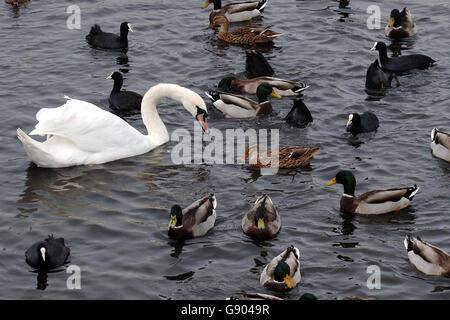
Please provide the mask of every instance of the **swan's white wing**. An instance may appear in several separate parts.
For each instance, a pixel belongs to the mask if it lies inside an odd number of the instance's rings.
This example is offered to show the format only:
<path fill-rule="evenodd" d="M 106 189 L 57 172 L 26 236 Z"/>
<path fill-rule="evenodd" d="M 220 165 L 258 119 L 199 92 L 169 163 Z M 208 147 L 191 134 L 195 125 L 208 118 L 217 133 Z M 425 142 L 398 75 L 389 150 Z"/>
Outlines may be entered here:
<path fill-rule="evenodd" d="M 132 146 L 141 141 L 144 136 L 139 132 L 119 117 L 92 104 L 84 101 L 74 99 L 70 99 L 63 105 L 57 108 L 44 108 L 38 111 L 36 116 L 38 123 L 30 135 L 50 135 L 62 137 L 72 141 L 79 148 L 88 152 L 97 152 L 100 150 L 116 149 L 121 149 Z"/>

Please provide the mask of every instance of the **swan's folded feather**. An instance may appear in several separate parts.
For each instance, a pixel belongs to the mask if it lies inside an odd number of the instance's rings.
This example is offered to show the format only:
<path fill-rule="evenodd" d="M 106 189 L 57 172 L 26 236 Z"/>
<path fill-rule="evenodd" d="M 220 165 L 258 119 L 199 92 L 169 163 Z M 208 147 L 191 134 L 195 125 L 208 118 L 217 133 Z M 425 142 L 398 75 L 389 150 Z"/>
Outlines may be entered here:
<path fill-rule="evenodd" d="M 142 134 L 116 115 L 103 110 L 92 104 L 84 101 L 74 99 L 70 99 L 63 105 L 57 108 L 44 108 L 38 111 L 36 116 L 38 123 L 30 135 L 52 135 L 66 138 L 71 141 L 81 149 L 85 151 L 94 152 L 99 150 L 99 145 L 102 145 L 101 150 L 118 148 L 122 149 L 128 144 L 132 145 L 142 138 Z"/>

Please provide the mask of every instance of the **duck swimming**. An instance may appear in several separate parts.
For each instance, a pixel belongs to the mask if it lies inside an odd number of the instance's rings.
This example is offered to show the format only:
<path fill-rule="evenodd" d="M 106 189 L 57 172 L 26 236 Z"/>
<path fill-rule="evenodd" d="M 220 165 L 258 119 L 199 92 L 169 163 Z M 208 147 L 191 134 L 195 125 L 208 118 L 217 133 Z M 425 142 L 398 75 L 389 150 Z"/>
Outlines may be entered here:
<path fill-rule="evenodd" d="M 219 39 L 232 44 L 251 45 L 259 44 L 270 43 L 277 37 L 281 36 L 282 34 L 273 31 L 269 29 L 269 26 L 262 26 L 250 25 L 242 27 L 237 28 L 229 32 L 229 22 L 225 16 L 216 16 L 214 19 L 212 24 L 207 27 L 207 30 L 216 26 L 221 26 L 218 35 Z"/>
<path fill-rule="evenodd" d="M 301 92 L 309 87 L 304 83 L 300 83 L 277 78 L 263 76 L 265 77 L 259 77 L 246 80 L 237 79 L 234 77 L 225 77 L 219 82 L 218 87 L 225 90 L 230 89 L 250 94 L 256 94 L 258 86 L 263 83 L 267 83 L 271 85 L 273 89 L 278 95 L 283 96 L 295 96 L 301 94 Z"/>
<path fill-rule="evenodd" d="M 268 195 L 261 195 L 256 201 L 253 207 L 245 214 L 241 224 L 242 226 L 243 232 L 253 238 L 262 240 L 274 238 L 279 233 L 281 226 L 281 219 L 272 201 Z"/>
<path fill-rule="evenodd" d="M 369 191 L 359 196 L 355 196 L 356 181 L 354 175 L 349 171 L 341 171 L 337 173 L 336 177 L 326 184 L 328 186 L 338 183 L 344 185 L 344 193 L 341 198 L 340 205 L 341 212 L 348 213 L 366 215 L 384 214 L 391 212 L 397 212 L 409 206 L 413 198 L 420 189 L 416 186 L 411 187 L 390 189 Z"/>
<path fill-rule="evenodd" d="M 258 103 L 246 97 L 214 91 L 206 92 L 205 93 L 210 99 L 215 107 L 223 113 L 224 113 L 227 118 L 250 118 L 272 113 L 272 105 L 268 100 L 268 96 L 272 96 L 277 98 L 281 98 L 274 90 L 270 84 L 263 83 L 258 86 L 257 91 Z"/>
<path fill-rule="evenodd" d="M 214 8 L 209 17 L 210 23 L 212 23 L 215 17 L 219 15 L 223 15 L 227 18 L 229 22 L 234 22 L 247 21 L 260 16 L 267 4 L 268 0 L 252 1 L 248 1 L 232 3 L 222 6 L 222 0 L 206 0 L 205 4 L 202 7 L 203 9 L 207 7 L 213 2 Z"/>
<path fill-rule="evenodd" d="M 440 129 L 434 128 L 431 133 L 431 151 L 432 155 L 445 161 L 450 162 L 450 134 L 439 130 Z"/>
<path fill-rule="evenodd" d="M 385 28 L 385 32 L 386 36 L 391 38 L 398 39 L 414 36 L 417 32 L 417 27 L 413 20 L 410 12 L 407 8 L 403 8 L 401 12 L 397 9 L 392 9 L 390 16 L 390 21 Z"/>
<path fill-rule="evenodd" d="M 170 214 L 170 222 L 168 228 L 168 235 L 170 238 L 180 240 L 201 237 L 205 235 L 208 231 L 215 226 L 217 201 L 215 196 L 211 194 L 196 201 L 184 209 L 177 205 L 172 206 Z"/>
<path fill-rule="evenodd" d="M 429 57 L 421 54 L 417 54 L 388 58 L 387 53 L 387 48 L 385 43 L 381 42 L 376 42 L 371 50 L 378 50 L 382 69 L 386 72 L 401 73 L 406 72 L 413 69 L 425 69 L 430 67 L 434 65 L 436 61 Z"/>
<path fill-rule="evenodd" d="M 301 282 L 300 263 L 299 259 L 300 257 L 300 252 L 296 247 L 290 246 L 284 251 L 272 260 L 264 269 L 260 277 L 260 284 L 270 290 L 280 292 L 284 292 L 289 291 L 296 287 Z"/>

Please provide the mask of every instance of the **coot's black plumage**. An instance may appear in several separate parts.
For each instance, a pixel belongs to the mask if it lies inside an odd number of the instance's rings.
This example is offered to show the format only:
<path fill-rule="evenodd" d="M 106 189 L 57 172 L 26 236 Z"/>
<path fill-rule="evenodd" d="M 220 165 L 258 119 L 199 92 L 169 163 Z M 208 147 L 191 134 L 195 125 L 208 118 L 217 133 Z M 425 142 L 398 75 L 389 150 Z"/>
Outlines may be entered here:
<path fill-rule="evenodd" d="M 128 48 L 128 31 L 134 32 L 133 31 L 129 23 L 123 22 L 120 27 L 120 36 L 112 33 L 103 32 L 98 24 L 95 25 L 91 28 L 90 33 L 86 36 L 86 40 L 87 40 L 89 44 L 95 47 L 106 49 L 121 49 Z"/>
<path fill-rule="evenodd" d="M 357 113 L 353 113 L 349 115 L 349 119 L 346 126 L 346 130 L 353 134 L 357 134 L 365 132 L 370 132 L 376 130 L 379 126 L 379 121 L 376 115 L 370 112 L 365 112 L 360 115 Z"/>
<path fill-rule="evenodd" d="M 249 78 L 252 78 L 264 76 L 272 76 L 274 73 L 274 71 L 265 58 L 259 51 L 253 50 L 249 50 L 251 51 L 246 51 L 246 71 Z"/>
<path fill-rule="evenodd" d="M 378 60 L 375 60 L 369 67 L 366 74 L 366 80 L 365 85 L 366 91 L 379 91 L 386 88 L 391 87 L 391 83 L 393 78 L 395 78 L 398 84 L 397 78 L 394 73 L 389 72 L 385 72 L 381 69 L 379 65 Z"/>
<path fill-rule="evenodd" d="M 311 114 L 309 110 L 306 106 L 301 99 L 296 99 L 292 108 L 288 114 L 285 118 L 286 122 L 290 124 L 291 125 L 298 127 L 305 127 L 308 123 L 313 122 L 313 119 Z"/>
<path fill-rule="evenodd" d="M 120 91 L 123 83 L 123 77 L 121 73 L 117 72 L 113 72 L 107 79 L 114 79 L 114 85 L 112 91 L 111 91 L 109 100 L 111 108 L 112 109 L 121 113 L 126 114 L 137 112 L 140 112 L 141 108 L 141 104 L 143 96 L 135 92 L 131 91 Z"/>
<path fill-rule="evenodd" d="M 387 55 L 387 48 L 385 43 L 381 42 L 376 42 L 371 50 L 378 50 L 380 59 L 382 70 L 397 73 L 406 72 L 413 69 L 424 69 L 429 67 L 433 65 L 436 61 L 429 57 L 425 55 L 419 54 L 408 55 L 389 58 Z"/>
<path fill-rule="evenodd" d="M 25 253 L 26 260 L 27 264 L 36 269 L 45 270 L 52 269 L 62 265 L 66 262 L 70 254 L 70 249 L 65 246 L 64 239 L 62 238 L 55 239 L 50 235 L 47 239 L 38 242 L 32 245 Z"/>

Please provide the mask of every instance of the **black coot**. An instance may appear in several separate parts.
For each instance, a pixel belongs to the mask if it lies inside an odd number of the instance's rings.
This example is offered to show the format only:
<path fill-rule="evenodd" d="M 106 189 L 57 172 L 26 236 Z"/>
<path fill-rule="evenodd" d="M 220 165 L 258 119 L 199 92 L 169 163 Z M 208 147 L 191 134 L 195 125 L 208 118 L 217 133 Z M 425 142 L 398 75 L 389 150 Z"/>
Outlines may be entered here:
<path fill-rule="evenodd" d="M 399 73 L 406 72 L 413 69 L 424 69 L 429 67 L 433 65 L 436 61 L 429 57 L 421 54 L 417 54 L 388 58 L 387 53 L 387 48 L 385 43 L 381 42 L 376 42 L 371 50 L 378 50 L 382 69 L 389 72 Z"/>
<path fill-rule="evenodd" d="M 391 85 L 392 79 L 395 78 L 398 86 L 399 85 L 398 80 L 394 73 L 389 72 L 385 72 L 381 69 L 379 65 L 378 60 L 375 60 L 369 67 L 366 74 L 366 80 L 365 85 L 366 91 L 379 91 L 392 86 Z"/>
<path fill-rule="evenodd" d="M 246 68 L 247 76 L 250 78 L 265 76 L 272 76 L 274 73 L 274 71 L 265 58 L 261 53 L 255 50 L 246 51 Z"/>
<path fill-rule="evenodd" d="M 370 112 L 365 112 L 360 115 L 357 113 L 352 113 L 349 115 L 349 119 L 346 126 L 346 130 L 350 132 L 355 135 L 361 133 L 366 132 L 370 132 L 376 130 L 379 126 L 379 121 L 376 115 Z"/>
<path fill-rule="evenodd" d="M 123 77 L 121 73 L 117 72 L 113 72 L 107 79 L 114 79 L 114 85 L 112 91 L 111 91 L 109 100 L 111 108 L 115 111 L 125 114 L 140 112 L 141 108 L 141 103 L 143 98 L 142 95 L 132 91 L 120 91 L 123 83 Z"/>
<path fill-rule="evenodd" d="M 291 125 L 293 126 L 300 127 L 305 127 L 308 123 L 313 122 L 313 119 L 311 114 L 309 110 L 306 106 L 301 99 L 296 99 L 292 108 L 288 114 L 285 118 L 286 122 Z"/>
<path fill-rule="evenodd" d="M 90 32 L 86 37 L 89 44 L 95 47 L 106 49 L 121 49 L 128 48 L 128 40 L 127 36 L 129 31 L 133 32 L 130 24 L 126 22 L 123 22 L 120 27 L 120 36 L 112 33 L 103 32 L 98 24 L 94 25 L 91 29 Z"/>
<path fill-rule="evenodd" d="M 45 270 L 52 269 L 62 265 L 66 262 L 70 254 L 70 249 L 65 246 L 64 239 L 62 238 L 55 239 L 52 235 L 49 235 L 47 239 L 38 242 L 34 244 L 25 252 L 26 262 L 32 267 L 36 269 Z"/>

